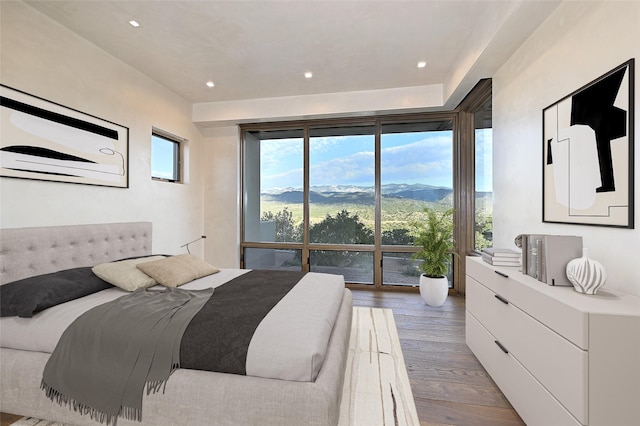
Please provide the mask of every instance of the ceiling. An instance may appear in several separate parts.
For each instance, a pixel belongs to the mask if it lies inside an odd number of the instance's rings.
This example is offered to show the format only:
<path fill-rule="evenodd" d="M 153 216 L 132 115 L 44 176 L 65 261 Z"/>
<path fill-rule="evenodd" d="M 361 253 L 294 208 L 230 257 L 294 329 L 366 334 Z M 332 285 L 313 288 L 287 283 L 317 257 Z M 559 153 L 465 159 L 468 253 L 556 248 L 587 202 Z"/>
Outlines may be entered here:
<path fill-rule="evenodd" d="M 304 1 L 74 1 L 24 1 L 29 5 L 193 103 L 214 102 L 435 85 L 442 85 L 445 100 L 459 101 L 480 78 L 490 77 L 556 7 L 557 1 Z M 140 22 L 140 28 L 130 26 L 129 20 Z M 427 61 L 425 68 L 417 68 L 418 61 Z M 205 86 L 206 81 L 215 81 L 215 88 Z M 314 73 L 311 79 L 304 78 L 305 71 Z"/>

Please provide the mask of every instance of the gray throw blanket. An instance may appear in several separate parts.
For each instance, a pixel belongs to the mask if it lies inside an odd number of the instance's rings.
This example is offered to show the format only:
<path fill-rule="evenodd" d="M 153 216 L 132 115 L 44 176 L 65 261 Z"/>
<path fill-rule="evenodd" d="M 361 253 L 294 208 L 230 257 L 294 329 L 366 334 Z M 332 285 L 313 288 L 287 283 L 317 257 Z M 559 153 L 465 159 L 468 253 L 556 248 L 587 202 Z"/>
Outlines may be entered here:
<path fill-rule="evenodd" d="M 148 394 L 162 389 L 171 373 L 180 366 L 179 354 L 182 336 L 190 321 L 212 295 L 213 289 L 188 291 L 176 288 L 168 288 L 162 291 L 139 290 L 115 300 L 96 307 L 81 315 L 64 333 L 45 367 L 41 386 L 48 398 L 83 414 L 89 414 L 91 418 L 102 423 L 115 425 L 119 416 L 132 420 L 141 420 L 143 391 L 146 384 Z"/>

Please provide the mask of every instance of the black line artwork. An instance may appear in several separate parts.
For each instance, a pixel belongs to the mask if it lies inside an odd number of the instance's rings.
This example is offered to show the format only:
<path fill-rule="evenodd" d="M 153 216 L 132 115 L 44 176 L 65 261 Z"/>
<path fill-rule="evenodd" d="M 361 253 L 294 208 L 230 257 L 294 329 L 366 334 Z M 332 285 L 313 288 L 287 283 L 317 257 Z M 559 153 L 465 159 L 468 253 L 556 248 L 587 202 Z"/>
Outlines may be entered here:
<path fill-rule="evenodd" d="M 543 221 L 633 228 L 633 185 L 634 181 L 633 142 L 634 60 L 632 59 L 543 110 Z"/>
<path fill-rule="evenodd" d="M 1 86 L 0 105 L 2 136 L 0 148 L 0 161 L 2 176 L 78 183 L 107 186 L 128 187 L 128 128 L 124 127 L 5 86 Z"/>

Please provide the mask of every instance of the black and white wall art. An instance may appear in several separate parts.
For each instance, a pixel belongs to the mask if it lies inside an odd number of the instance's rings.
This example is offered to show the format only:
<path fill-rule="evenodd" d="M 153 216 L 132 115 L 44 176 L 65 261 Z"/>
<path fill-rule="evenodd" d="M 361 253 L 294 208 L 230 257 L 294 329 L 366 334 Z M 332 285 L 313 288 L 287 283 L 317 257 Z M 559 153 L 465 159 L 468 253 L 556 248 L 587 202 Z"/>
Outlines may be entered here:
<path fill-rule="evenodd" d="M 128 188 L 128 128 L 0 84 L 0 176 Z"/>
<path fill-rule="evenodd" d="M 634 140 L 634 60 L 633 58 L 543 110 L 543 222 L 551 222 L 633 228 Z"/>

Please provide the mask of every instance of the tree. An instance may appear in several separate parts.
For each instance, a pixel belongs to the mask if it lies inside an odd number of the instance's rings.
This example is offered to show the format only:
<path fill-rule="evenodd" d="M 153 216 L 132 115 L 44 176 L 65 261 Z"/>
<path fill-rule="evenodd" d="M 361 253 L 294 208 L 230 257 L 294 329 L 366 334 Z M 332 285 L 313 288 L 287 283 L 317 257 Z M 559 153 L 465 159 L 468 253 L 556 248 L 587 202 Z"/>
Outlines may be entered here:
<path fill-rule="evenodd" d="M 328 214 L 323 221 L 312 226 L 309 231 L 311 241 L 315 243 L 336 244 L 374 244 L 374 235 L 373 231 L 364 225 L 357 214 L 351 216 L 347 210 L 343 210 L 334 217 Z M 359 252 L 318 250 L 313 254 L 312 261 L 314 265 L 341 267 L 357 266 L 361 258 Z"/>
<path fill-rule="evenodd" d="M 485 248 L 492 246 L 492 231 L 493 227 L 492 222 L 492 216 L 480 209 L 477 209 L 476 212 L 475 235 L 475 249 L 479 251 Z"/>
<path fill-rule="evenodd" d="M 360 220 L 358 214 L 351 216 L 349 212 L 344 209 L 333 217 L 329 213 L 323 221 L 312 226 L 309 231 L 310 240 L 315 243 L 338 244 L 374 244 L 374 235 L 373 231 L 365 226 Z"/>
<path fill-rule="evenodd" d="M 414 240 L 414 236 L 410 234 L 410 230 L 402 228 L 397 228 L 392 230 L 382 232 L 382 244 L 387 245 L 413 245 Z"/>
<path fill-rule="evenodd" d="M 302 242 L 301 226 L 295 226 L 293 218 L 293 213 L 289 211 L 286 206 L 282 211 L 278 212 L 274 215 L 271 211 L 264 212 L 261 218 L 261 222 L 275 222 L 275 242 Z"/>

